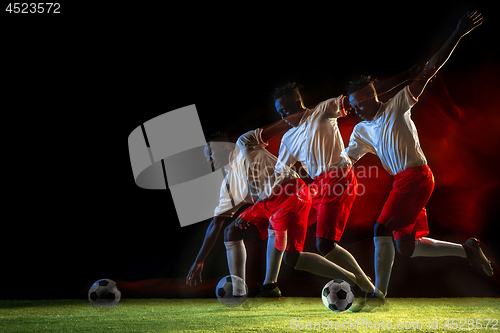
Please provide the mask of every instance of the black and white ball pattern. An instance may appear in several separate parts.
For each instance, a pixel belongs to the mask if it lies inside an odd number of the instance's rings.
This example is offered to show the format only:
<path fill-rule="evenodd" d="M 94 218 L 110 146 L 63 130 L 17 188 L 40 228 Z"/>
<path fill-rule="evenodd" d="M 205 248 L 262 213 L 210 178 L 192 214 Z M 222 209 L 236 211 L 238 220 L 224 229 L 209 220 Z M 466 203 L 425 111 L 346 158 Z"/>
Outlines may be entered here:
<path fill-rule="evenodd" d="M 237 276 L 233 275 L 227 275 L 220 280 L 217 285 L 216 290 L 216 295 L 218 299 L 222 304 L 232 307 L 239 305 L 245 301 L 247 297 L 248 293 L 248 289 L 246 284 L 244 280 Z M 233 296 L 233 283 L 237 283 L 241 286 L 244 286 L 245 290 L 245 295 L 239 296 Z"/>
<path fill-rule="evenodd" d="M 107 279 L 102 279 L 95 282 L 91 287 L 88 292 L 88 298 L 90 303 L 95 306 L 113 307 L 113 306 L 117 305 L 121 298 L 121 293 L 118 288 L 116 284 L 113 280 Z"/>
<path fill-rule="evenodd" d="M 328 282 L 324 287 L 322 291 L 322 300 L 325 306 L 332 311 L 337 312 L 342 312 L 350 308 L 354 300 L 355 296 L 353 291 L 349 283 L 343 280 L 339 279 L 335 279 Z"/>

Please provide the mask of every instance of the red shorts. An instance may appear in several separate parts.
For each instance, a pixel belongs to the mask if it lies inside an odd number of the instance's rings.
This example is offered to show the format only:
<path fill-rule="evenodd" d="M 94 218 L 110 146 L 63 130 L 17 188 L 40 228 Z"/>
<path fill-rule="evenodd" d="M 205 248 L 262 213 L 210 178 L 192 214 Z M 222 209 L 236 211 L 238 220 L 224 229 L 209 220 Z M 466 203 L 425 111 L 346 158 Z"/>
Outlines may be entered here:
<path fill-rule="evenodd" d="M 333 239 L 338 242 L 342 237 L 357 191 L 357 179 L 351 168 L 347 169 L 339 169 L 325 172 L 315 178 L 313 182 L 309 185 L 312 197 L 312 205 L 314 208 L 308 220 L 313 223 L 317 220 L 316 236 L 329 239 Z"/>
<path fill-rule="evenodd" d="M 377 221 L 378 222 L 393 230 L 393 235 L 395 240 L 407 234 L 416 233 L 416 239 L 423 237 L 429 234 L 426 211 L 425 206 L 430 197 L 434 187 L 434 178 L 432 172 L 426 164 L 425 166 L 411 168 L 397 174 L 393 183 L 393 187 Z"/>
<path fill-rule="evenodd" d="M 306 234 L 308 217 L 311 206 L 311 198 L 308 187 L 301 179 L 297 178 L 280 188 L 275 190 L 272 196 L 265 200 L 257 203 L 245 210 L 239 217 L 257 227 L 259 231 L 259 236 L 262 240 L 268 237 L 269 222 L 275 231 L 287 231 L 286 238 L 276 236 L 275 243 L 275 248 L 281 251 L 287 250 L 292 250 L 303 251 Z"/>

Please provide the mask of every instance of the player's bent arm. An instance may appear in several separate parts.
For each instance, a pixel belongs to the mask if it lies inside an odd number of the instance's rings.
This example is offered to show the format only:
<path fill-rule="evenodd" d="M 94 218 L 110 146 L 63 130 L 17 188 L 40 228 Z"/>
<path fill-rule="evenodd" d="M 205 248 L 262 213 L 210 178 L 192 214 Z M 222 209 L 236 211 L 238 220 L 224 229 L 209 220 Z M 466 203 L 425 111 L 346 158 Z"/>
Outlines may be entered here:
<path fill-rule="evenodd" d="M 474 29 L 482 24 L 482 14 L 475 12 L 472 13 L 468 12 L 462 17 L 453 33 L 444 44 L 430 59 L 422 71 L 410 85 L 410 90 L 413 96 L 417 99 L 421 95 L 427 84 L 436 74 L 450 57 L 461 38 L 466 35 Z"/>

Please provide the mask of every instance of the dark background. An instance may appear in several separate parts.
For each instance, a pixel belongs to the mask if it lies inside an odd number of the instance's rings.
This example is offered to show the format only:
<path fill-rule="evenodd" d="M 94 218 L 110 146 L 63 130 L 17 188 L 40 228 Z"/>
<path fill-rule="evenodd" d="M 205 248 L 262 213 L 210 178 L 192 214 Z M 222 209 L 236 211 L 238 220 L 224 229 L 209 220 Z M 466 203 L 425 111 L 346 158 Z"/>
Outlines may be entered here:
<path fill-rule="evenodd" d="M 492 1 L 452 2 L 443 3 L 425 2 L 395 6 L 355 3 L 311 5 L 299 3 L 277 8 L 211 4 L 202 6 L 121 4 L 115 6 L 63 4 L 59 16 L 2 13 L 2 46 L 3 182 L 2 283 L 0 298 L 84 298 L 91 284 L 102 277 L 117 280 L 124 297 L 212 297 L 216 282 L 228 272 L 222 235 L 205 263 L 204 284 L 195 288 L 184 287 L 183 282 L 197 254 L 210 220 L 180 229 L 169 191 L 145 190 L 135 186 L 128 153 L 127 137 L 137 126 L 161 114 L 195 103 L 205 134 L 222 129 L 234 137 L 278 119 L 270 94 L 276 86 L 290 80 L 300 81 L 306 106 L 345 93 L 346 83 L 364 73 L 387 78 L 429 58 L 449 36 L 466 10 L 477 9 L 485 14 L 484 24 L 464 38 L 412 111 L 423 149 L 436 178 L 436 188 L 427 206 L 431 237 L 461 243 L 470 237 L 479 237 L 495 265 L 500 252 L 497 239 L 500 187 L 498 147 L 500 143 L 498 30 Z M 498 283 L 477 273 L 461 258 L 419 258 L 408 260 L 397 253 L 389 293 L 390 297 L 419 297 L 500 296 Z M 378 165 L 380 170 L 377 177 L 358 179 L 368 191 L 356 200 L 341 245 L 351 251 L 369 276 L 374 278 L 372 227 L 393 182 L 374 156 L 365 156 L 356 167 Z M 327 280 L 283 266 L 278 280 L 284 296 L 316 296 Z M 254 291 L 265 276 L 265 241 L 248 241 L 248 286 Z M 351 116 L 338 122 L 346 144 L 357 119 Z M 306 250 L 314 251 L 314 226 L 307 238 Z"/>

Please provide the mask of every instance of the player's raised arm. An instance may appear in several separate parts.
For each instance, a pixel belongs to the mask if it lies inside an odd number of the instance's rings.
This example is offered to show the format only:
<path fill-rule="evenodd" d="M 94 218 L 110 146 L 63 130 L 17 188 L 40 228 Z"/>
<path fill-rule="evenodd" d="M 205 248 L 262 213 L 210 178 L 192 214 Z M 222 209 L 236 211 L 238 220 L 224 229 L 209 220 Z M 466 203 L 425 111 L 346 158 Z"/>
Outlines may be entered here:
<path fill-rule="evenodd" d="M 462 17 L 453 33 L 439 50 L 432 56 L 418 76 L 410 85 L 410 90 L 413 96 L 418 99 L 418 98 L 422 93 L 427 84 L 436 74 L 443 65 L 444 65 L 451 55 L 461 38 L 482 24 L 483 15 L 475 10 L 474 12 L 468 12 Z"/>
<path fill-rule="evenodd" d="M 192 286 L 196 286 L 197 282 L 202 282 L 201 273 L 202 272 L 205 260 L 211 250 L 217 239 L 226 217 L 215 216 L 207 229 L 207 230 L 203 244 L 195 261 L 190 270 L 186 279 L 186 285 Z"/>

